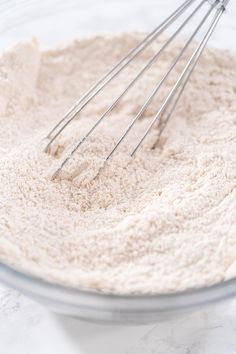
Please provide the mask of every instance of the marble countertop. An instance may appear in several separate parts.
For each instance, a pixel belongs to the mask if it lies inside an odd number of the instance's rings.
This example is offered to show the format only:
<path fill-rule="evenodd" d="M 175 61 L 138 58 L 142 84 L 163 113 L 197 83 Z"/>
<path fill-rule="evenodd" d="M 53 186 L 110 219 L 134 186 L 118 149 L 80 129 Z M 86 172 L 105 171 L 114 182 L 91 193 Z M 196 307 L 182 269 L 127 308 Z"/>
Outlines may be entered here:
<path fill-rule="evenodd" d="M 194 313 L 180 319 L 146 326 L 113 326 L 93 324 L 54 314 L 15 291 L 0 285 L 0 353 L 7 354 L 122 354 L 236 354 L 236 300 L 224 303 L 215 307 Z"/>
<path fill-rule="evenodd" d="M 105 326 L 81 322 L 74 319 L 56 315 L 49 312 L 38 304 L 33 302 L 17 292 L 0 284 L 0 354 L 7 354 L 146 354 L 236 354 L 236 300 L 191 314 L 183 318 L 169 322 L 164 322 L 154 325 L 133 327 L 127 326 Z M 72 2 L 76 6 L 84 6 L 81 11 L 72 16 L 70 11 L 70 20 L 65 30 L 61 35 L 61 39 L 66 40 L 72 33 L 84 33 L 89 33 L 95 29 L 103 31 L 115 30 L 119 31 L 137 29 L 137 24 L 148 25 L 141 27 L 148 29 L 156 25 L 160 19 L 160 15 L 167 15 L 173 6 L 174 0 L 158 1 L 158 11 L 149 11 L 157 5 L 156 0 L 114 1 L 77 0 Z M 45 27 L 35 21 L 22 23 L 21 30 L 14 27 L 14 11 L 5 11 L 6 1 L 1 0 L 0 6 L 4 13 L 4 19 L 0 25 L 0 31 L 4 30 L 3 26 L 9 26 L 9 34 L 1 39 L 1 46 L 11 42 L 13 38 L 17 40 L 25 38 L 33 32 L 37 36 L 47 45 L 51 44 L 48 34 L 48 29 L 51 24 L 42 7 L 43 1 L 33 1 L 36 7 L 40 5 L 38 10 L 39 16 L 44 19 Z M 214 35 L 211 41 L 212 45 L 235 50 L 236 16 L 236 1 L 231 1 L 228 13 L 219 25 L 220 29 Z M 22 6 L 17 7 L 18 21 L 20 23 L 22 16 L 30 15 L 30 9 L 21 0 Z M 57 0 L 51 0 L 53 10 L 57 9 L 62 2 Z M 8 4 L 15 5 L 17 1 L 9 0 Z M 120 18 L 124 27 L 120 28 Z M 98 5 L 101 9 L 98 17 Z M 57 21 L 60 25 L 60 15 Z M 85 11 L 88 6 L 90 11 Z M 62 16 L 67 16 L 65 11 Z M 55 26 L 54 31 L 59 30 Z M 104 18 L 106 24 L 104 28 Z"/>

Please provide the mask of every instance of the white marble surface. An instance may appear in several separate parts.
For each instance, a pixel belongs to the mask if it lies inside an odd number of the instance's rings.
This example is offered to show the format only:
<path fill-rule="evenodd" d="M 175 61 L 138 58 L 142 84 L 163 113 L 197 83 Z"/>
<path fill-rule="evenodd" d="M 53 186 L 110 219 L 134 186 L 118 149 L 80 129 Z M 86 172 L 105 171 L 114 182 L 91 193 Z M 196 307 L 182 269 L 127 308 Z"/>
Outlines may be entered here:
<path fill-rule="evenodd" d="M 236 301 L 232 302 L 196 313 L 175 321 L 146 326 L 134 327 L 93 325 L 76 320 L 55 315 L 15 291 L 0 285 L 0 354 L 149 354 L 236 354 Z M 29 1 L 1 0 L 0 4 L 1 16 L 0 26 L 1 38 L 0 49 L 18 40 L 28 38 L 33 35 L 38 36 L 43 45 L 50 45 L 56 41 L 65 41 L 73 35 L 88 34 L 97 31 L 120 31 L 138 29 L 146 30 L 155 26 L 162 17 L 168 14 L 170 10 L 177 1 L 171 0 L 160 1 L 154 0 L 132 0 L 128 1 L 102 0 L 74 0 L 67 2 L 56 0 L 50 0 L 50 7 L 46 6 L 49 2 L 42 0 L 31 0 L 33 6 L 29 6 Z M 212 45 L 236 50 L 235 36 L 236 32 L 236 0 L 231 0 L 228 13 L 223 19 L 211 41 Z"/>
<path fill-rule="evenodd" d="M 133 327 L 129 326 L 113 326 L 90 324 L 50 313 L 45 309 L 17 292 L 0 286 L 0 354 L 7 354 L 133 354 L 236 354 L 236 301 L 232 301 L 216 307 L 195 313 L 171 322 L 164 322 L 154 325 Z"/>
<path fill-rule="evenodd" d="M 0 50 L 20 40 L 30 39 L 33 36 L 39 39 L 43 45 L 49 46 L 55 43 L 60 43 L 82 35 L 89 35 L 94 33 L 109 32 L 120 32 L 136 30 L 139 31 L 148 31 L 152 30 L 178 6 L 184 1 L 182 0 L 69 0 L 65 1 L 59 0 L 7 0 L 0 0 L 0 12 L 1 16 L 0 27 L 1 38 L 0 45 Z M 216 31 L 213 34 L 209 44 L 219 47 L 236 50 L 235 34 L 232 35 L 232 31 L 236 30 L 236 0 L 230 0 L 227 12 L 221 19 Z M 189 34 L 195 23 L 195 18 L 186 28 L 185 34 Z M 200 20 L 201 13 L 195 17 Z"/>

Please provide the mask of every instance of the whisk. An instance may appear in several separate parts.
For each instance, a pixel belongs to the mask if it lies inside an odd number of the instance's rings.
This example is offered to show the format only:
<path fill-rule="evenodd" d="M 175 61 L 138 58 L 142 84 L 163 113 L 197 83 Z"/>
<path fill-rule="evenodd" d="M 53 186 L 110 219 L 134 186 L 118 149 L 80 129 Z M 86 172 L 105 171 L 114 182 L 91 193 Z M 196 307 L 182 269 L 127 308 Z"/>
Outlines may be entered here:
<path fill-rule="evenodd" d="M 186 0 L 167 18 L 126 55 L 110 70 L 100 79 L 75 103 L 58 123 L 53 128 L 46 137 L 50 139 L 45 149 L 48 152 L 52 144 L 85 107 L 114 79 L 118 76 L 121 71 L 126 67 L 165 30 L 184 13 L 187 9 L 191 10 L 174 32 L 161 46 L 161 47 L 142 68 L 123 91 L 119 94 L 105 111 L 96 121 L 82 138 L 80 138 L 66 158 L 62 162 L 60 166 L 53 175 L 51 179 L 55 179 L 61 171 L 80 147 L 99 125 L 113 110 L 122 98 L 154 63 L 158 60 L 162 53 L 167 47 L 201 9 L 207 7 L 199 22 L 177 55 L 173 60 L 165 73 L 143 105 L 109 153 L 104 159 L 104 163 L 110 158 L 136 123 L 144 113 L 167 79 L 190 45 L 193 41 L 199 31 L 205 26 L 203 35 L 173 86 L 170 90 L 142 136 L 131 153 L 131 157 L 134 155 L 154 125 L 160 122 L 160 127 L 157 139 L 156 145 L 159 138 L 166 126 L 195 67 L 208 41 L 227 6 L 229 0 L 216 0 L 211 3 L 206 0 Z"/>

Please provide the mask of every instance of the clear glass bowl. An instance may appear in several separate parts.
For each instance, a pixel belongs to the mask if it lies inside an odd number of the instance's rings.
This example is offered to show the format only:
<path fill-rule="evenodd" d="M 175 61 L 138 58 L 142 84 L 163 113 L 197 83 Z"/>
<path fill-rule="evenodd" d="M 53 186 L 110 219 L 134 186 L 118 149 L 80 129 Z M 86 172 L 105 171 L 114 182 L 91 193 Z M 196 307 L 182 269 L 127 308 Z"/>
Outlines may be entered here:
<path fill-rule="evenodd" d="M 186 312 L 195 311 L 204 306 L 208 306 L 231 298 L 236 295 L 236 278 L 211 286 L 211 287 L 170 294 L 158 295 L 140 295 L 132 296 L 108 295 L 85 291 L 53 284 L 27 274 L 24 274 L 4 264 L 0 264 L 0 279 L 6 284 L 20 291 L 29 297 L 42 304 L 54 312 L 70 316 L 76 317 L 83 320 L 103 323 L 140 324 L 147 324 L 171 319 L 175 317 L 184 315 Z"/>
<path fill-rule="evenodd" d="M 36 36 L 43 46 L 51 46 L 80 36 L 93 34 L 99 32 L 121 32 L 130 30 L 147 31 L 152 29 L 176 7 L 182 1 L 164 0 L 160 1 L 150 0 L 100 0 L 70 0 L 65 2 L 57 0 L 44 1 L 36 0 L 29 1 L 25 0 L 17 1 L 13 0 L 5 1 L 1 0 L 0 5 L 1 15 L 0 28 L 1 36 L 0 51 L 4 50 L 20 40 L 26 40 Z M 70 288 L 46 282 L 31 275 L 25 274 L 5 264 L 0 263 L 0 279 L 6 284 L 17 289 L 23 293 L 41 303 L 53 311 L 86 320 L 100 322 L 139 324 L 149 323 L 172 318 L 214 303 L 229 299 L 236 295 L 236 278 L 216 285 L 205 288 L 165 295 L 126 296 L 112 295 L 107 295 Z M 235 38 L 236 26 L 235 22 L 236 2 L 231 2 L 227 14 L 221 21 L 211 40 L 211 44 L 220 47 L 235 50 Z"/>

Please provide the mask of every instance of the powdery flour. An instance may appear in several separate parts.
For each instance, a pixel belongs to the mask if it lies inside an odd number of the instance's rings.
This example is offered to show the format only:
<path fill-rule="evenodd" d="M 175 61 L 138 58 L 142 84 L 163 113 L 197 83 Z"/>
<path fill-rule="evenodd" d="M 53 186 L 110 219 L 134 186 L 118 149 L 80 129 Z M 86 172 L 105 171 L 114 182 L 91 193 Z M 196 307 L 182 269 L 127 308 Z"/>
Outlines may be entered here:
<path fill-rule="evenodd" d="M 157 126 L 150 134 L 134 158 L 129 159 L 129 153 L 147 126 L 174 81 L 172 76 L 163 90 L 161 96 L 157 98 L 113 157 L 97 175 L 104 159 L 167 67 L 181 43 L 177 43 L 169 49 L 130 93 L 81 148 L 57 180 L 51 182 L 51 176 L 64 156 L 102 113 L 136 73 L 154 53 L 161 42 L 155 43 L 94 101 L 54 144 L 49 155 L 42 152 L 47 142 L 44 137 L 71 104 L 130 48 L 143 38 L 142 33 L 116 36 L 103 36 L 75 41 L 66 47 L 41 52 L 36 42 L 18 45 L 10 52 L 4 54 L 0 61 L 0 259 L 19 269 L 54 282 L 106 292 L 125 293 L 163 293 L 210 285 L 236 275 L 236 70 L 236 58 L 228 53 L 210 49 L 205 52 L 171 121 L 160 140 L 156 149 L 151 149 L 157 135 Z"/>

